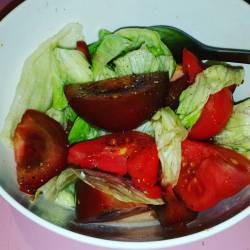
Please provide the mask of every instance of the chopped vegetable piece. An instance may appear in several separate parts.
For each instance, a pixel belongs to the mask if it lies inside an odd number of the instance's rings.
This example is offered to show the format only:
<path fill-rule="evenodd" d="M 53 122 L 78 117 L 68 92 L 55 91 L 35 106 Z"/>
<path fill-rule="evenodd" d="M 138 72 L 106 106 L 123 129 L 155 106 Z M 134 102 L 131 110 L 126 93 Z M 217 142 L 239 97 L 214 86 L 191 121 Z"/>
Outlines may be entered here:
<path fill-rule="evenodd" d="M 89 52 L 87 44 L 86 45 L 85 41 L 77 41 L 77 45 L 76 46 L 77 50 L 81 51 L 85 56 L 89 63 L 91 63 L 91 56 Z"/>
<path fill-rule="evenodd" d="M 69 103 L 76 113 L 91 124 L 95 125 L 98 127 L 112 131 L 122 131 L 135 128 L 146 120 L 151 118 L 155 111 L 164 105 L 164 99 L 169 81 L 167 75 L 164 73 L 153 73 L 149 74 L 128 76 L 99 81 L 91 84 L 80 84 L 68 85 L 64 87 L 64 91 Z"/>
<path fill-rule="evenodd" d="M 191 128 L 198 120 L 201 114 L 203 108 L 207 102 L 209 98 L 209 96 L 218 92 L 224 88 L 230 86 L 234 84 L 239 85 L 241 84 L 244 78 L 244 69 L 240 67 L 231 67 L 223 65 L 214 65 L 209 67 L 202 72 L 198 74 L 196 78 L 194 83 L 181 93 L 179 101 L 180 103 L 178 107 L 176 112 L 180 119 L 183 125 L 187 128 Z"/>
<path fill-rule="evenodd" d="M 173 187 L 168 186 L 166 189 L 166 192 L 165 192 L 163 197 L 166 202 L 167 203 L 161 206 L 155 206 L 154 208 L 156 211 L 159 219 L 162 226 L 175 226 L 181 224 L 185 224 L 191 221 L 195 218 L 197 214 L 186 207 L 184 202 L 179 199 L 174 192 L 172 188 Z"/>
<path fill-rule="evenodd" d="M 108 221 L 119 219 L 142 212 L 144 212 L 149 209 L 148 206 L 141 203 L 127 202 L 121 201 L 117 199 L 111 195 L 101 191 L 91 186 L 80 180 L 76 185 L 76 211 L 77 221 L 85 223 L 87 222 Z"/>
<path fill-rule="evenodd" d="M 233 110 L 232 116 L 231 116 L 229 121 L 223 131 L 214 138 L 215 142 L 216 143 L 222 146 L 231 148 L 232 149 L 244 155 L 249 159 L 250 159 L 250 99 L 248 99 L 236 105 L 234 105 Z"/>
<path fill-rule="evenodd" d="M 146 134 L 134 131 L 128 131 L 130 132 L 109 134 L 98 138 L 97 139 L 79 143 L 72 146 L 69 150 L 68 159 L 68 163 L 76 165 L 82 168 L 88 168 L 92 169 L 95 168 L 122 176 L 128 173 L 132 180 L 133 185 L 140 190 L 145 192 L 150 197 L 155 197 L 159 198 L 161 195 L 159 188 L 155 186 L 158 180 L 159 161 L 155 142 L 153 138 Z"/>
<path fill-rule="evenodd" d="M 188 75 L 189 83 L 193 83 L 197 74 L 203 71 L 205 68 L 202 63 L 192 52 L 185 48 L 183 50 L 183 57 L 182 61 L 183 67 L 183 71 Z"/>
<path fill-rule="evenodd" d="M 73 172 L 83 181 L 93 187 L 103 192 L 112 196 L 116 199 L 120 201 L 127 202 L 141 203 L 151 205 L 161 205 L 165 202 L 160 198 L 155 198 L 157 199 L 150 198 L 144 193 L 133 187 L 131 181 L 123 177 L 120 177 L 105 173 L 97 171 L 89 170 L 72 169 Z"/>
<path fill-rule="evenodd" d="M 157 144 L 158 153 L 161 163 L 161 184 L 166 187 L 168 184 L 173 185 L 177 183 L 181 167 L 181 144 L 183 140 L 187 137 L 187 131 L 182 125 L 179 119 L 172 110 L 168 107 L 159 110 L 153 117 L 151 122 L 154 129 L 155 135 L 156 144 Z"/>
<path fill-rule="evenodd" d="M 189 133 L 189 138 L 198 140 L 207 139 L 214 136 L 220 132 L 225 127 L 229 120 L 232 113 L 233 107 L 232 91 L 228 88 L 225 88 L 215 94 L 211 95 L 210 96 L 207 102 L 203 108 L 200 116 L 198 120 L 191 129 Z"/>
<path fill-rule="evenodd" d="M 250 184 L 250 161 L 246 158 L 234 151 L 214 145 L 206 143 L 185 140 L 182 144 L 182 166 L 180 176 L 177 185 L 175 186 L 175 190 L 189 209 L 196 211 L 202 211 L 212 207 L 222 200 L 234 195 L 246 186 Z"/>
<path fill-rule="evenodd" d="M 67 139 L 64 131 L 60 124 L 46 115 L 38 111 L 32 110 L 27 110 L 23 116 L 14 133 L 14 144 L 15 158 L 17 165 L 17 177 L 20 188 L 20 190 L 29 194 L 34 194 L 37 189 L 38 188 L 53 177 L 60 173 L 65 166 L 67 157 Z"/>

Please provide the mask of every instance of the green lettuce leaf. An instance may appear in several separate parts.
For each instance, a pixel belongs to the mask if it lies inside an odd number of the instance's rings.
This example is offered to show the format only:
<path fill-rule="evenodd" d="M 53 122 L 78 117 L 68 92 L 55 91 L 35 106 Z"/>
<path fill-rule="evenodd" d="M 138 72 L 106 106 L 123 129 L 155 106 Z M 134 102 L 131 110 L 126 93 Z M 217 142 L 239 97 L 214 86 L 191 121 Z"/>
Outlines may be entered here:
<path fill-rule="evenodd" d="M 95 53 L 98 47 L 101 43 L 103 41 L 104 37 L 110 34 L 111 34 L 111 32 L 105 29 L 100 29 L 98 33 L 98 37 L 99 37 L 98 41 L 95 42 L 89 45 L 88 47 L 90 55 L 93 56 Z"/>
<path fill-rule="evenodd" d="M 183 140 L 187 137 L 188 133 L 181 123 L 177 115 L 168 106 L 159 110 L 152 118 L 152 125 L 154 129 L 155 133 L 155 138 L 157 146 L 158 151 L 158 155 L 160 159 L 162 168 L 162 172 L 161 181 L 162 185 L 165 186 L 169 184 L 174 185 L 177 183 L 181 167 L 181 144 Z"/>
<path fill-rule="evenodd" d="M 75 121 L 73 125 L 68 136 L 69 143 L 71 144 L 75 143 L 92 139 L 96 138 L 104 134 L 105 133 L 101 130 L 92 126 L 84 120 L 82 118 L 78 117 Z"/>
<path fill-rule="evenodd" d="M 79 51 L 75 50 L 70 50 L 66 49 L 56 48 L 54 52 L 55 54 L 55 58 L 57 71 L 54 77 L 55 79 L 53 87 L 53 102 L 52 107 L 61 110 L 67 107 L 68 103 L 66 98 L 64 94 L 63 87 L 65 84 L 69 84 L 89 82 L 93 81 L 93 75 L 88 62 L 83 53 Z"/>
<path fill-rule="evenodd" d="M 73 173 L 71 169 L 67 169 L 63 171 L 62 171 L 60 175 L 56 176 L 51 179 L 37 190 L 34 199 L 33 203 L 36 203 L 38 199 L 42 196 L 42 198 L 48 201 L 58 203 L 56 204 L 60 205 L 73 208 L 75 207 L 75 196 L 74 185 L 78 177 Z"/>
<path fill-rule="evenodd" d="M 53 92 L 54 80 L 58 85 L 57 73 L 57 68 L 55 64 L 55 59 L 54 52 L 57 47 L 71 49 L 75 48 L 76 44 L 76 41 L 83 39 L 82 32 L 82 25 L 75 23 L 68 25 L 53 37 L 41 44 L 26 60 L 23 67 L 21 78 L 17 87 L 15 96 L 1 133 L 1 137 L 4 142 L 10 145 L 12 144 L 13 133 L 23 114 L 28 109 L 35 109 L 44 112 L 51 108 Z"/>
<path fill-rule="evenodd" d="M 141 125 L 135 129 L 134 130 L 136 131 L 145 133 L 153 137 L 155 136 L 155 130 L 154 130 L 152 121 L 147 121 L 145 122 Z"/>
<path fill-rule="evenodd" d="M 137 50 L 136 50 L 129 52 L 124 56 L 114 60 L 113 64 L 115 65 L 115 73 L 120 76 L 135 74 L 149 73 L 158 71 L 164 72 L 168 71 L 168 66 L 164 56 L 161 56 L 155 57 L 144 44 Z"/>
<path fill-rule="evenodd" d="M 46 111 L 46 114 L 55 120 L 59 123 L 63 125 L 65 127 L 66 127 L 65 120 L 65 116 L 64 111 L 58 110 L 52 107 L 51 109 L 50 107 L 50 109 Z"/>
<path fill-rule="evenodd" d="M 63 206 L 57 203 L 49 201 L 45 199 L 41 196 L 42 197 L 39 197 L 35 203 L 31 203 L 29 206 L 29 210 L 40 217 L 54 224 L 58 225 L 62 227 L 66 227 L 71 224 L 69 223 L 75 219 L 75 208 Z"/>
<path fill-rule="evenodd" d="M 77 117 L 77 115 L 74 111 L 70 106 L 67 106 L 64 110 L 65 121 L 67 122 L 69 121 L 73 123 L 76 119 Z"/>
<path fill-rule="evenodd" d="M 229 121 L 223 131 L 216 136 L 214 138 L 215 142 L 220 145 L 226 147 L 230 148 L 244 155 L 248 158 L 250 159 L 250 99 L 248 99 L 236 105 L 234 105 L 233 112 Z"/>
<path fill-rule="evenodd" d="M 92 60 L 94 79 L 99 80 L 114 77 L 118 77 L 122 75 L 162 71 L 168 72 L 170 78 L 174 72 L 176 64 L 171 53 L 164 43 L 162 42 L 158 33 L 148 29 L 140 28 L 127 28 L 118 30 L 114 33 L 110 34 L 106 31 L 102 36 L 101 41 L 92 45 L 93 57 L 93 62 Z"/>
<path fill-rule="evenodd" d="M 241 84 L 244 78 L 244 69 L 241 67 L 230 67 L 223 65 L 214 65 L 204 70 L 204 71 L 197 75 L 194 84 L 193 84 L 185 90 L 182 93 L 179 100 L 180 103 L 178 107 L 176 112 L 185 128 L 191 128 L 196 122 L 199 118 L 202 110 L 208 99 L 210 95 L 214 94 L 218 92 L 225 87 L 235 84 L 237 85 Z"/>
<path fill-rule="evenodd" d="M 58 175 L 54 177 L 42 186 L 37 190 L 33 200 L 29 207 L 30 210 L 39 216 L 51 222 L 60 226 L 67 226 L 75 217 L 75 209 L 76 205 L 75 194 L 75 183 L 78 178 L 72 171 L 71 169 L 67 169 L 63 171 Z"/>

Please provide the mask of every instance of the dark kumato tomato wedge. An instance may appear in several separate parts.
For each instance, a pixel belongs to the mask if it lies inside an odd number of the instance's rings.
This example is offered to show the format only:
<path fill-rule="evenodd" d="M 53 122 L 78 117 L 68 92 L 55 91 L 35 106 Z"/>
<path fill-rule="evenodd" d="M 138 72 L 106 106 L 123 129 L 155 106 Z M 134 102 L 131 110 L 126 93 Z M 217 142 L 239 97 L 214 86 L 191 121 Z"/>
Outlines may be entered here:
<path fill-rule="evenodd" d="M 151 117 L 159 108 L 163 106 L 169 80 L 167 73 L 152 73 L 148 74 L 126 76 L 107 80 L 103 80 L 88 84 L 83 84 L 65 85 L 64 90 L 65 94 L 70 105 L 77 114 L 92 124 L 104 129 L 111 131 L 121 131 L 133 129 L 137 127 L 146 120 L 151 118 Z"/>
<path fill-rule="evenodd" d="M 21 191 L 32 194 L 42 185 L 46 183 L 50 179 L 61 172 L 61 170 L 65 167 L 67 156 L 67 137 L 61 125 L 47 115 L 35 110 L 27 110 L 24 114 L 14 133 L 14 144 L 15 158 L 17 165 L 17 177 L 20 188 Z"/>

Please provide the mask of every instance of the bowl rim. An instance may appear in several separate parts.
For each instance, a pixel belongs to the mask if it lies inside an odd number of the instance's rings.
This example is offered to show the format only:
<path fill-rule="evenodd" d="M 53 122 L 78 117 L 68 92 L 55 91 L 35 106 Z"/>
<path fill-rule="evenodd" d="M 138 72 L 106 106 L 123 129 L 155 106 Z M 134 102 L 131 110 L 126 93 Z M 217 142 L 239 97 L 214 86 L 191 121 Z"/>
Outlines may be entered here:
<path fill-rule="evenodd" d="M 0 186 L 0 196 L 15 209 L 20 213 L 33 222 L 52 232 L 69 239 L 78 241 L 78 242 L 96 246 L 101 247 L 112 248 L 117 249 L 119 243 L 127 243 L 125 244 L 120 244 L 118 249 L 158 249 L 163 248 L 180 246 L 186 244 L 205 239 L 225 230 L 236 224 L 245 218 L 250 215 L 250 206 L 246 208 L 240 212 L 229 219 L 214 226 L 210 228 L 188 235 L 176 238 L 163 240 L 149 241 L 138 242 L 128 241 L 122 241 L 103 239 L 90 236 L 74 232 L 56 225 L 50 222 L 45 220 L 33 213 L 22 205 L 11 196 L 4 188 Z"/>
<path fill-rule="evenodd" d="M 244 219 L 250 215 L 250 206 L 247 207 L 240 212 L 228 219 L 210 228 L 194 233 L 180 237 L 170 239 L 151 241 L 133 242 L 135 241 L 123 241 L 103 239 L 85 235 L 71 231 L 62 227 L 56 225 L 50 222 L 43 219 L 26 208 L 11 196 L 0 184 L 0 196 L 14 209 L 39 226 L 61 236 L 81 243 L 88 244 L 93 246 L 109 248 L 118 249 L 118 244 L 120 249 L 157 249 L 173 247 L 179 246 L 202 240 L 212 236 L 221 232 L 231 227 Z M 19 0 L 14 4 L 2 15 L 0 19 L 0 23 L 3 24 L 6 20 L 9 15 L 14 13 L 20 9 L 26 3 L 31 1 L 28 0 Z M 118 243 L 127 243 L 125 244 L 120 244 Z M 243 3 L 247 4 L 246 2 Z"/>

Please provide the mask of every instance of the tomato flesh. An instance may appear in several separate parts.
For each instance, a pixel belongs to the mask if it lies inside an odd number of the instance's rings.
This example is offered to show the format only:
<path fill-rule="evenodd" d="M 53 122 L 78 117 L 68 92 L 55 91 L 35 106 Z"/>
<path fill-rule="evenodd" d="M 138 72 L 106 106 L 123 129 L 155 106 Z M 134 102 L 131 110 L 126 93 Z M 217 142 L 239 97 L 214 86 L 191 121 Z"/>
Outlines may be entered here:
<path fill-rule="evenodd" d="M 156 186 L 158 180 L 159 160 L 156 145 L 154 139 L 150 136 L 140 132 L 132 131 L 128 131 L 123 133 L 114 133 L 97 138 L 97 139 L 79 143 L 72 146 L 69 150 L 68 159 L 68 163 L 85 168 L 89 168 L 91 169 L 96 168 L 103 171 L 112 173 L 121 176 L 129 174 L 135 187 L 144 192 L 148 196 L 154 198 L 159 198 L 161 194 L 160 188 Z"/>
<path fill-rule="evenodd" d="M 205 67 L 204 66 L 200 60 L 190 51 L 185 48 L 183 50 L 183 59 L 182 57 L 183 63 L 182 61 L 183 66 L 183 70 L 188 76 L 189 82 L 192 83 L 193 83 L 197 74 L 203 71 Z"/>
<path fill-rule="evenodd" d="M 208 143 L 196 142 L 189 140 L 185 140 L 182 144 L 182 166 L 180 176 L 177 184 L 175 190 L 180 196 L 188 207 L 189 208 L 195 211 L 201 211 L 212 207 L 222 200 L 234 195 L 250 183 L 250 161 L 241 155 L 232 150 L 209 144 Z"/>
<path fill-rule="evenodd" d="M 232 113 L 233 107 L 232 93 L 229 88 L 225 88 L 215 94 L 211 95 L 208 100 L 203 109 L 199 119 L 192 128 L 189 133 L 189 138 L 198 140 L 207 139 L 214 136 L 220 132 L 226 125 L 229 120 Z"/>
<path fill-rule="evenodd" d="M 85 56 L 89 63 L 90 61 L 91 63 L 91 58 L 88 48 L 87 44 L 83 41 L 77 41 L 77 47 L 76 45 L 77 50 L 82 52 Z"/>
<path fill-rule="evenodd" d="M 29 194 L 33 194 L 36 190 L 38 188 L 60 172 L 65 166 L 67 154 L 67 140 L 66 135 L 61 125 L 51 118 L 41 112 L 34 110 L 27 110 L 23 116 L 15 131 L 13 140 L 14 144 L 15 158 L 17 165 L 17 177 L 20 188 L 20 190 Z"/>

